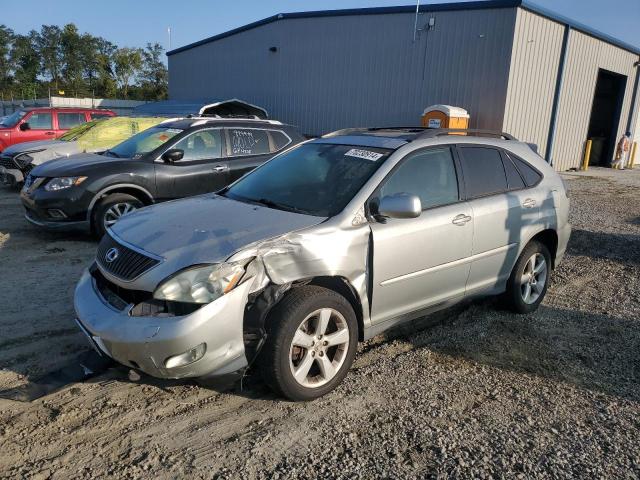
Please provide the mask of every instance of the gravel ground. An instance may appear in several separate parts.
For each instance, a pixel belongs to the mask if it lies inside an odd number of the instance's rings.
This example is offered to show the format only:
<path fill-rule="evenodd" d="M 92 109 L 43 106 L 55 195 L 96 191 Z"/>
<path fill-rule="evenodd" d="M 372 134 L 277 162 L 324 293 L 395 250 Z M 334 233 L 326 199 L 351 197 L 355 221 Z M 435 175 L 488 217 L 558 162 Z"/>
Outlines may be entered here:
<path fill-rule="evenodd" d="M 126 371 L 115 368 L 85 383 L 75 384 L 28 404 L 0 399 L 0 476 L 15 478 L 133 477 L 170 478 L 187 475 L 197 478 L 472 478 L 640 478 L 640 193 L 640 171 L 594 170 L 565 176 L 571 189 L 573 234 L 566 260 L 555 272 L 547 298 L 536 315 L 516 316 L 503 310 L 491 299 L 463 306 L 363 344 L 352 370 L 340 388 L 323 398 L 307 404 L 293 404 L 274 397 L 255 376 L 249 375 L 242 385 L 221 393 L 186 382 L 164 382 L 144 377 L 136 382 L 129 381 Z M 19 385 L 25 378 L 55 368 L 85 346 L 73 326 L 70 299 L 74 283 L 96 246 L 88 240 L 44 234 L 23 224 L 14 191 L 0 192 L 0 259 L 2 315 L 0 319 L 0 382 L 6 386 Z"/>

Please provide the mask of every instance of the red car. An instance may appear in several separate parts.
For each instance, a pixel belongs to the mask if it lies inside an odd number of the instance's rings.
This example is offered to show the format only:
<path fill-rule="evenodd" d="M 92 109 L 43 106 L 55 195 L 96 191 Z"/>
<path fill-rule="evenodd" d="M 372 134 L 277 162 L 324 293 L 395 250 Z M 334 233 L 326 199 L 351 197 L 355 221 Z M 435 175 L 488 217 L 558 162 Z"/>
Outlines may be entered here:
<path fill-rule="evenodd" d="M 31 141 L 56 139 L 70 129 L 80 124 L 93 120 L 106 117 L 111 117 L 116 115 L 113 111 L 100 109 L 72 108 L 46 107 L 34 107 L 32 108 L 23 108 L 0 120 L 0 152 L 13 144 Z"/>

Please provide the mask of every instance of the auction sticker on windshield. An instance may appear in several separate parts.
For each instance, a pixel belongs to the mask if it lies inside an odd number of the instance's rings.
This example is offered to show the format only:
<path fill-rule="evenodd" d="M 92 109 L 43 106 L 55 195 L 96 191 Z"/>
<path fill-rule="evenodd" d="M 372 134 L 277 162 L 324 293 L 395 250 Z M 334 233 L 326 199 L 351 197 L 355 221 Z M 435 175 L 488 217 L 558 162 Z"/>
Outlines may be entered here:
<path fill-rule="evenodd" d="M 385 155 L 378 153 L 366 150 L 358 149 L 352 149 L 343 154 L 346 156 L 350 156 L 364 159 L 372 161 L 376 161 Z"/>

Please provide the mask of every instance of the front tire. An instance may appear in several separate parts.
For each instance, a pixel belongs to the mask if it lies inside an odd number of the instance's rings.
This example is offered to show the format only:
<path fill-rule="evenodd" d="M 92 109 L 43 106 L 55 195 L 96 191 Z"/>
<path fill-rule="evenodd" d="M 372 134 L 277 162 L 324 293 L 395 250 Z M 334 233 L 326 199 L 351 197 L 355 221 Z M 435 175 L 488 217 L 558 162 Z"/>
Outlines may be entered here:
<path fill-rule="evenodd" d="M 294 401 L 308 401 L 324 395 L 334 389 L 345 377 L 355 357 L 358 339 L 358 329 L 356 317 L 352 307 L 346 299 L 332 290 L 316 286 L 304 286 L 290 291 L 274 309 L 269 316 L 266 341 L 261 353 L 260 366 L 264 380 L 274 391 Z"/>
<path fill-rule="evenodd" d="M 99 239 L 103 237 L 107 229 L 113 225 L 123 216 L 145 205 L 140 200 L 134 196 L 122 193 L 115 193 L 106 196 L 97 203 L 94 210 L 92 225 L 95 236 Z"/>
<path fill-rule="evenodd" d="M 517 313 L 524 314 L 536 311 L 543 300 L 548 289 L 551 266 L 551 257 L 548 248 L 543 244 L 534 240 L 527 245 L 520 255 L 511 273 L 507 286 L 505 297 L 509 308 Z"/>

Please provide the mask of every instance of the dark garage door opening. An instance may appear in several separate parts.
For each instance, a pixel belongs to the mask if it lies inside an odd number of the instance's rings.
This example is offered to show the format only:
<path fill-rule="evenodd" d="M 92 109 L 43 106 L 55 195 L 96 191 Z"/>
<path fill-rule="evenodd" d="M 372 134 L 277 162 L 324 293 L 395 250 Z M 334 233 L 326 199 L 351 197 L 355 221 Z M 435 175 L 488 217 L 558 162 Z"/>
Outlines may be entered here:
<path fill-rule="evenodd" d="M 627 80 L 626 76 L 600 69 L 598 75 L 588 131 L 588 139 L 592 139 L 592 145 L 590 165 L 610 166 L 613 158 L 617 134 Z"/>

